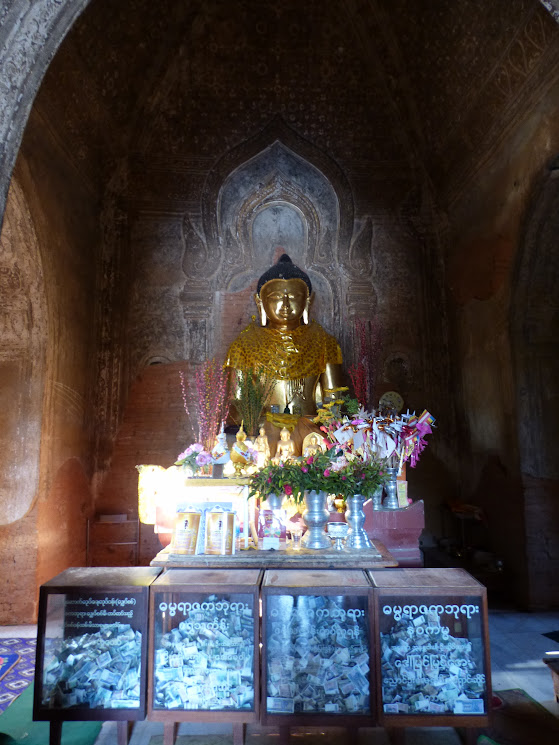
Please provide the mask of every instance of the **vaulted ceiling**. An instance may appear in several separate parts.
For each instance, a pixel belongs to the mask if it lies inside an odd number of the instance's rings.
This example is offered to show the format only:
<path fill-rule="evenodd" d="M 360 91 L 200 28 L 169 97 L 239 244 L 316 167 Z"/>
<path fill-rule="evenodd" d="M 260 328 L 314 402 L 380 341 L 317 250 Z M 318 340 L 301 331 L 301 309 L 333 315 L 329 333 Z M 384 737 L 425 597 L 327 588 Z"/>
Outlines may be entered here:
<path fill-rule="evenodd" d="M 304 0 L 277 0 L 273 5 L 256 0 L 92 0 L 64 41 L 45 78 L 36 102 L 83 173 L 102 188 L 119 158 L 133 156 L 140 165 L 143 160 L 180 163 L 181 158 L 201 159 L 201 171 L 232 147 L 257 134 L 272 118 L 280 116 L 296 133 L 330 154 L 359 185 L 362 200 L 373 191 L 388 203 L 399 200 L 418 177 L 433 186 L 443 204 L 451 199 L 485 153 L 490 151 L 530 106 L 535 106 L 543 93 L 538 71 L 559 62 L 558 25 L 538 0 Z"/>

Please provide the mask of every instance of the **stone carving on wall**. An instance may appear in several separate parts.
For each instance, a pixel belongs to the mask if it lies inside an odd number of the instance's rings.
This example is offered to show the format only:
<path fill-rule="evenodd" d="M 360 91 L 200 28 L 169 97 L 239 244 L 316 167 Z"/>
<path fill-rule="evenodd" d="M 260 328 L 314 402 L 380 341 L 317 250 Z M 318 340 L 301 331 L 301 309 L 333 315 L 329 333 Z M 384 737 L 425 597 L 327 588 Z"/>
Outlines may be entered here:
<path fill-rule="evenodd" d="M 0 436 L 0 525 L 9 524 L 23 517 L 32 506 L 38 493 L 39 481 L 39 457 L 42 429 L 43 399 L 48 321 L 44 290 L 42 266 L 37 239 L 24 195 L 18 183 L 14 178 L 8 197 L 0 248 L 0 405 L 2 412 L 2 426 Z"/>
<path fill-rule="evenodd" d="M 23 132 L 32 104 L 46 68 L 64 37 L 89 0 L 34 0 L 31 4 L 25 0 L 14 0 L 10 3 L 2 2 L 2 24 L 0 32 L 1 52 L 0 59 L 0 216 L 3 212 L 9 183 Z"/>

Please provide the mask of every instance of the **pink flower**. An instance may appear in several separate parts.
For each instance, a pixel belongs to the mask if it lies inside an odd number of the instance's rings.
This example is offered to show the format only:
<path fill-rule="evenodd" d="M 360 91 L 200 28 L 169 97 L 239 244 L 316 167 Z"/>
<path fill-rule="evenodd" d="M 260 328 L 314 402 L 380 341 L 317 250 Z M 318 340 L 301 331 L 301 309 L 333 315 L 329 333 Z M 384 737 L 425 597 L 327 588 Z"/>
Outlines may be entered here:
<path fill-rule="evenodd" d="M 365 474 L 361 474 L 361 479 L 364 480 L 365 480 L 366 477 Z"/>
<path fill-rule="evenodd" d="M 272 478 L 270 477 L 268 477 L 267 482 L 269 484 L 273 483 L 272 482 Z"/>
<path fill-rule="evenodd" d="M 330 471 L 329 469 L 325 469 L 324 474 L 325 477 L 328 477 L 330 475 Z"/>
<path fill-rule="evenodd" d="M 344 475 L 342 475 L 341 479 L 344 480 L 345 480 L 348 478 Z"/>
<path fill-rule="evenodd" d="M 301 471 L 304 473 L 308 473 L 308 469 L 309 470 L 306 466 L 302 466 Z"/>
<path fill-rule="evenodd" d="M 285 494 L 289 496 L 292 495 L 293 491 L 291 486 L 290 485 L 286 485 L 285 484 L 284 489 Z"/>
<path fill-rule="evenodd" d="M 307 464 L 312 464 L 314 460 L 314 458 L 313 456 L 309 456 L 307 460 Z"/>

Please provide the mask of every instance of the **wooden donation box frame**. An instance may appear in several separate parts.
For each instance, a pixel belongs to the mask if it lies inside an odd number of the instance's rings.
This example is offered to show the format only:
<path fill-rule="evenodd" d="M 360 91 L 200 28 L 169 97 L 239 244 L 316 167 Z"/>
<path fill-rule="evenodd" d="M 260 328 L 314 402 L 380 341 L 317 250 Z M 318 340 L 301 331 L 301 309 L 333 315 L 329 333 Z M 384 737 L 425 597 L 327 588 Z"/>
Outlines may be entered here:
<path fill-rule="evenodd" d="M 357 727 L 374 725 L 374 703 L 371 673 L 372 633 L 373 614 L 371 585 L 364 571 L 354 570 L 339 571 L 315 570 L 304 572 L 293 570 L 266 570 L 262 584 L 262 684 L 261 688 L 262 710 L 261 721 L 263 725 L 279 724 L 281 728 L 300 725 Z"/>
<path fill-rule="evenodd" d="M 262 571 L 257 569 L 169 569 L 153 583 L 150 593 L 150 625 L 148 679 L 148 720 L 164 722 L 164 744 L 169 745 L 175 741 L 177 722 L 210 722 L 223 721 L 233 724 L 234 743 L 240 743 L 244 740 L 243 724 L 259 721 L 260 637 L 259 596 Z"/>
<path fill-rule="evenodd" d="M 486 727 L 489 722 L 491 697 L 490 664 L 486 588 L 464 570 L 451 568 L 431 569 L 403 569 L 368 571 L 375 593 L 376 698 L 379 724 L 385 727 L 429 726 L 468 727 Z"/>
<path fill-rule="evenodd" d="M 62 721 L 98 721 L 119 720 L 119 742 L 126 742 L 126 722 L 145 719 L 146 701 L 149 590 L 152 583 L 161 573 L 161 569 L 149 567 L 113 567 L 89 568 L 69 568 L 40 587 L 33 713 L 33 720 L 47 720 L 51 722 L 51 743 L 60 742 Z"/>

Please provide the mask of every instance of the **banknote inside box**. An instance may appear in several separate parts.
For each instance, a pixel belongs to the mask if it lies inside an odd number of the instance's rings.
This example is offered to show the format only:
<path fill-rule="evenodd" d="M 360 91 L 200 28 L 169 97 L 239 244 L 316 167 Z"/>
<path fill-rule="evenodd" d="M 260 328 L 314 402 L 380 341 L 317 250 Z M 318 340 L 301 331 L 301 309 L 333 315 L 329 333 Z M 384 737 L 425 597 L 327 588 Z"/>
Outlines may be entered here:
<path fill-rule="evenodd" d="M 383 595 L 379 602 L 379 624 L 381 655 L 382 706 L 384 714 L 440 714 L 481 715 L 487 713 L 487 684 L 483 643 L 481 600 L 479 596 L 405 598 Z"/>
<path fill-rule="evenodd" d="M 255 618 L 254 613 L 254 595 L 241 593 L 214 594 L 165 592 L 157 594 L 155 609 L 153 684 L 153 709 L 165 710 L 254 711 L 255 702 L 254 645 Z"/>
<path fill-rule="evenodd" d="M 79 707 L 94 709 L 138 709 L 140 704 L 142 665 L 142 633 L 146 609 L 144 597 L 134 593 L 110 592 L 76 594 L 52 594 L 48 596 L 47 617 L 58 619 L 48 623 L 44 639 L 42 686 L 40 695 L 41 705 L 49 709 L 68 709 Z"/>
<path fill-rule="evenodd" d="M 266 658 L 265 662 L 266 710 L 271 714 L 326 713 L 352 715 L 370 714 L 370 662 L 368 600 L 365 596 L 268 595 L 266 602 Z"/>

